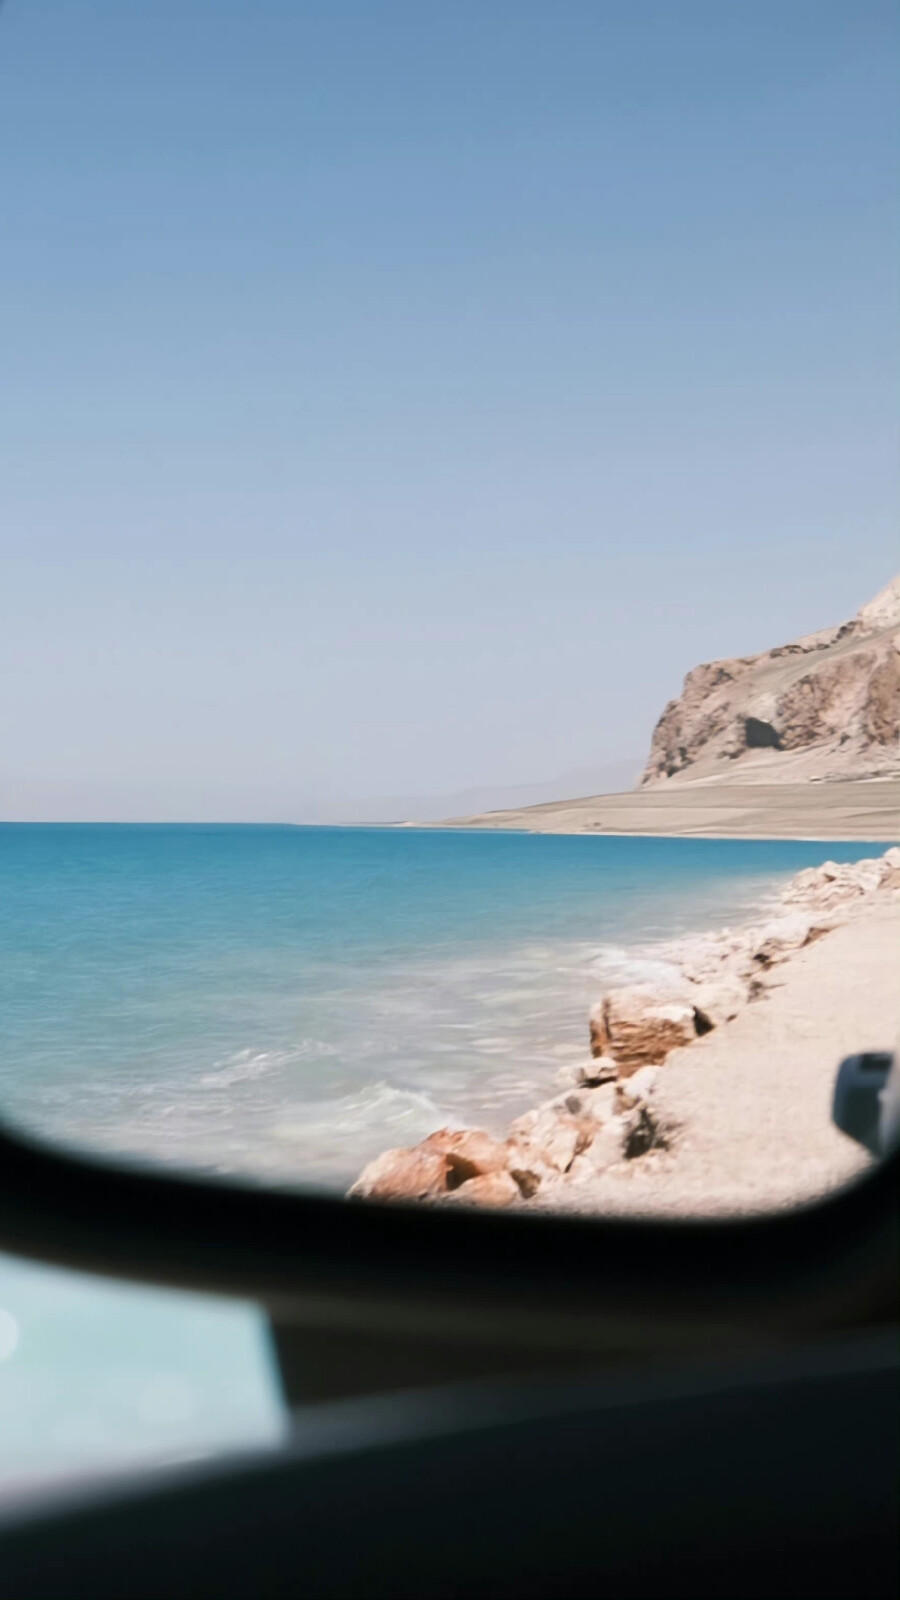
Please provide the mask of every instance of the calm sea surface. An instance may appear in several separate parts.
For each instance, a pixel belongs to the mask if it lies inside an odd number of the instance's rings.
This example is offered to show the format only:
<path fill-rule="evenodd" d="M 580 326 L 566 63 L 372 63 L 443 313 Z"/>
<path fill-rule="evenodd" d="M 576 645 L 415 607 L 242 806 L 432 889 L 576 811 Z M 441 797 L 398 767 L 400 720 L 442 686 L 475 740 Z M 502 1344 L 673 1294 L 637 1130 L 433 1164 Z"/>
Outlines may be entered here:
<path fill-rule="evenodd" d="M 281 1181 L 344 1186 L 381 1148 L 415 1141 L 442 1123 L 477 1123 L 497 1131 L 551 1089 L 559 1067 L 586 1054 L 588 1009 L 609 984 L 644 972 L 654 943 L 678 933 L 747 919 L 797 869 L 829 858 L 851 860 L 883 851 L 880 845 L 538 836 L 507 833 L 286 827 L 5 825 L 0 828 L 0 1110 L 13 1121 L 76 1146 L 123 1152 L 130 1157 Z"/>

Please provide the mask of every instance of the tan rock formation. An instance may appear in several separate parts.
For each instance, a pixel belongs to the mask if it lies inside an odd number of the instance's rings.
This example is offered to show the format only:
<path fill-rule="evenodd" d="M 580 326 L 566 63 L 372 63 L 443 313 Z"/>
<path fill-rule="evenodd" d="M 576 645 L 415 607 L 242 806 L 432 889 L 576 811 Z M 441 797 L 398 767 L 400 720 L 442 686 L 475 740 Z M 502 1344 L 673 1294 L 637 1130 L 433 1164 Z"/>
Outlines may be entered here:
<path fill-rule="evenodd" d="M 705 779 L 746 782 L 753 773 L 767 781 L 897 775 L 900 771 L 900 575 L 850 621 L 758 655 L 700 665 L 686 675 L 681 696 L 667 704 L 655 730 L 641 787 Z"/>
<path fill-rule="evenodd" d="M 372 1199 L 433 1200 L 447 1193 L 447 1158 L 436 1149 L 424 1150 L 419 1147 L 411 1149 L 388 1149 L 368 1164 L 348 1192 L 348 1197 Z"/>
<path fill-rule="evenodd" d="M 615 1060 L 619 1077 L 625 1077 L 645 1066 L 662 1063 L 671 1050 L 690 1043 L 700 1031 L 695 1007 L 678 992 L 669 993 L 644 985 L 635 985 L 609 991 L 592 1011 L 590 1017 L 591 1049 L 599 1057 L 610 1056 Z"/>
<path fill-rule="evenodd" d="M 447 1203 L 456 1203 L 492 1207 L 505 1207 L 520 1199 L 521 1192 L 516 1182 L 509 1172 L 504 1170 L 497 1170 L 482 1174 L 466 1182 L 446 1196 Z"/>
<path fill-rule="evenodd" d="M 509 1151 L 507 1146 L 480 1129 L 455 1130 L 443 1128 L 430 1135 L 415 1148 L 386 1150 L 367 1166 L 348 1193 L 357 1198 L 434 1200 L 442 1198 L 474 1180 L 491 1177 L 507 1169 Z"/>
<path fill-rule="evenodd" d="M 451 1130 L 444 1128 L 428 1136 L 418 1148 L 441 1155 L 446 1160 L 447 1186 L 452 1189 L 470 1180 L 502 1170 L 507 1166 L 507 1146 L 480 1129 Z"/>

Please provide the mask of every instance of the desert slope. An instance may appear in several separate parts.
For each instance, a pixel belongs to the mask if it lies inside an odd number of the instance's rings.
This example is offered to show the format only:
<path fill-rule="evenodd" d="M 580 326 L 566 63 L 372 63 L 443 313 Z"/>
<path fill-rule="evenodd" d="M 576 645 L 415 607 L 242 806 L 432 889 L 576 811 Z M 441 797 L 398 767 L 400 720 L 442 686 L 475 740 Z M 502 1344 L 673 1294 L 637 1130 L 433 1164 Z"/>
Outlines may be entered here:
<path fill-rule="evenodd" d="M 891 780 L 798 783 L 772 782 L 725 783 L 716 779 L 665 784 L 636 791 L 482 814 L 449 822 L 444 825 L 551 833 L 584 833 L 743 838 L 897 841 L 900 836 L 900 778 Z"/>

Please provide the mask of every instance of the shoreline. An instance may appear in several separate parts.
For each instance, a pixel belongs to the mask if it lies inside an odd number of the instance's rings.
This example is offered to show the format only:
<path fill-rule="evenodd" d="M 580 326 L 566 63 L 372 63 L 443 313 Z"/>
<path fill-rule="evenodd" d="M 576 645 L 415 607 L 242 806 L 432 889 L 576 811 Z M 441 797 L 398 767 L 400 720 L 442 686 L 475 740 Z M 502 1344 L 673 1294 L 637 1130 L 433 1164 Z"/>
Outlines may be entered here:
<path fill-rule="evenodd" d="M 830 1100 L 841 1057 L 858 1050 L 894 1049 L 900 1029 L 900 847 L 882 856 L 844 865 L 829 863 L 801 871 L 744 926 L 651 942 L 634 951 L 662 970 L 655 979 L 608 989 L 589 1014 L 591 1056 L 560 1073 L 558 1094 L 514 1120 L 504 1141 L 478 1129 L 440 1129 L 411 1149 L 386 1151 L 367 1166 L 349 1192 L 352 1197 L 487 1205 L 593 1214 L 699 1216 L 757 1213 L 810 1202 L 864 1172 L 872 1158 L 832 1125 Z"/>
<path fill-rule="evenodd" d="M 450 819 L 442 824 L 399 824 L 403 826 L 442 827 L 457 830 L 493 830 L 540 833 L 758 839 L 895 843 L 900 835 L 900 779 L 886 778 L 815 783 L 733 783 L 698 781 L 590 797 Z"/>
<path fill-rule="evenodd" d="M 652 1149 L 641 1159 L 612 1166 L 577 1188 L 561 1185 L 538 1204 L 570 1212 L 676 1217 L 757 1214 L 810 1204 L 865 1173 L 874 1159 L 832 1125 L 831 1102 L 838 1065 L 845 1056 L 863 1050 L 892 1050 L 900 1034 L 900 898 L 881 904 L 861 904 L 805 945 L 785 952 L 764 972 L 762 991 L 723 1026 L 669 1053 L 647 1090 L 646 1103 L 667 1139 L 667 1147 Z"/>
<path fill-rule="evenodd" d="M 393 824 L 374 824 L 366 826 L 455 833 L 494 832 L 518 836 L 545 837 L 577 837 L 655 839 L 701 839 L 713 842 L 772 843 L 800 843 L 835 845 L 864 843 L 891 846 L 900 842 L 900 826 L 890 831 L 842 835 L 836 834 L 809 834 L 713 832 L 656 831 L 640 832 L 636 830 L 588 828 L 547 828 L 503 826 L 457 823 L 434 824 L 410 822 Z"/>

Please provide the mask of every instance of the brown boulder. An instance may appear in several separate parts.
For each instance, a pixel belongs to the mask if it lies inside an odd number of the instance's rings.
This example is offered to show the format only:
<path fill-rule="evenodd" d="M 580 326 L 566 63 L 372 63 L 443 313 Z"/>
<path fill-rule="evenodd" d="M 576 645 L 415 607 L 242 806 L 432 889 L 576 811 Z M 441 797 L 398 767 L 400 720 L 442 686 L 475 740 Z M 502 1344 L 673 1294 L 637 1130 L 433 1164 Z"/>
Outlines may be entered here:
<path fill-rule="evenodd" d="M 447 1196 L 448 1203 L 459 1203 L 483 1206 L 504 1207 L 521 1198 L 520 1188 L 508 1171 L 494 1170 L 480 1175 L 462 1184 Z"/>
<path fill-rule="evenodd" d="M 437 1153 L 445 1158 L 447 1167 L 447 1185 L 451 1190 L 482 1175 L 488 1175 L 506 1168 L 508 1153 L 506 1146 L 481 1129 L 441 1129 L 430 1135 L 416 1148 L 421 1151 Z"/>
<path fill-rule="evenodd" d="M 348 1192 L 348 1196 L 354 1198 L 401 1200 L 432 1200 L 446 1194 L 448 1170 L 446 1156 L 435 1150 L 427 1150 L 417 1147 L 410 1149 L 389 1149 L 368 1164 Z"/>
<path fill-rule="evenodd" d="M 679 994 L 642 985 L 611 990 L 591 1012 L 590 1023 L 591 1048 L 595 1056 L 612 1056 L 616 1061 L 619 1077 L 627 1077 L 643 1066 L 660 1064 L 673 1049 L 689 1044 L 698 1036 L 697 1019 L 694 1006 Z"/>
<path fill-rule="evenodd" d="M 349 1191 L 351 1197 L 391 1199 L 434 1199 L 455 1191 L 469 1182 L 504 1172 L 508 1161 L 508 1147 L 481 1129 L 443 1129 L 436 1131 L 414 1148 L 387 1150 L 366 1167 Z"/>

